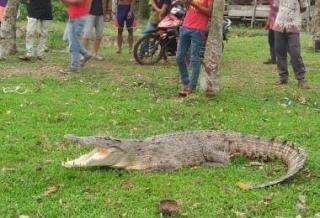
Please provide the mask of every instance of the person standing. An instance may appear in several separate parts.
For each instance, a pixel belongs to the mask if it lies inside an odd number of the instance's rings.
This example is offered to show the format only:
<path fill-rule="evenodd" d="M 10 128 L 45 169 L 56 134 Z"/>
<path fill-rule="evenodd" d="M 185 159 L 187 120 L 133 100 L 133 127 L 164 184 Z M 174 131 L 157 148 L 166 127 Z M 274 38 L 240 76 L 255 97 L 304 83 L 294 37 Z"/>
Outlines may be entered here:
<path fill-rule="evenodd" d="M 135 17 L 133 13 L 133 10 L 134 0 L 118 0 L 117 11 L 116 20 L 116 24 L 118 29 L 117 40 L 117 44 L 118 48 L 117 53 L 122 53 L 123 35 L 124 23 L 126 23 L 126 27 L 128 32 L 128 37 L 129 53 L 133 52 L 132 51 L 134 38 L 133 33 L 133 29 L 135 26 Z"/>
<path fill-rule="evenodd" d="M 24 61 L 30 61 L 36 52 L 37 60 L 42 60 L 44 57 L 44 53 L 47 47 L 47 41 L 50 22 L 52 19 L 52 13 L 51 0 L 26 0 L 27 14 L 27 21 L 26 44 L 26 51 L 25 55 L 18 57 Z M 38 46 L 35 53 L 34 48 L 34 41 L 36 37 L 37 33 L 37 28 L 38 24 L 40 27 L 40 37 Z"/>
<path fill-rule="evenodd" d="M 301 54 L 300 37 L 300 33 L 302 26 L 302 18 L 301 13 L 305 11 L 308 5 L 308 0 L 278 0 L 278 13 L 274 24 L 272 28 L 275 32 L 275 44 L 277 60 L 277 65 L 279 76 L 279 80 L 275 83 L 278 85 L 288 84 L 288 73 L 287 52 L 290 55 L 295 77 L 298 81 L 298 87 L 303 88 L 309 88 L 306 82 L 305 75 L 306 71 Z"/>
<path fill-rule="evenodd" d="M 69 48 L 71 61 L 70 65 L 63 73 L 68 73 L 79 72 L 81 67 L 83 67 L 87 61 L 89 61 L 92 57 L 88 50 L 83 47 L 80 42 L 81 35 L 86 21 L 86 17 L 88 13 L 88 6 L 89 0 L 62 0 L 68 8 L 68 12 L 69 20 L 67 25 L 68 29 L 67 33 L 68 35 Z M 80 53 L 84 57 L 80 63 Z"/>
<path fill-rule="evenodd" d="M 277 5 L 273 2 L 276 0 L 269 0 L 269 13 L 268 18 L 266 24 L 266 28 L 268 31 L 268 40 L 270 52 L 270 59 L 269 59 L 266 61 L 262 63 L 266 64 L 276 64 L 276 57 L 275 44 L 274 35 L 274 31 L 272 28 L 273 26 L 277 15 L 278 9 Z"/>
<path fill-rule="evenodd" d="M 213 0 L 188 0 L 187 3 L 187 10 L 185 18 L 182 26 L 180 29 L 178 46 L 177 53 L 177 62 L 179 70 L 180 78 L 182 82 L 182 88 L 179 92 L 180 96 L 184 97 L 191 93 L 196 88 L 200 72 L 200 51 L 203 44 L 205 40 L 205 32 L 207 31 L 209 18 L 211 15 Z M 190 77 L 189 76 L 187 66 L 187 53 L 190 47 L 191 59 L 192 73 Z"/>
<path fill-rule="evenodd" d="M 90 37 L 91 39 L 92 30 L 95 29 L 95 40 L 93 50 L 93 56 L 95 59 L 101 61 L 105 59 L 102 56 L 98 55 L 98 53 L 101 43 L 103 36 L 104 22 L 111 19 L 112 5 L 112 1 L 110 0 L 91 0 L 90 11 L 89 9 L 89 14 L 87 17 L 86 23 L 84 28 L 84 32 L 82 42 L 83 45 L 87 50 L 89 46 Z"/>
<path fill-rule="evenodd" d="M 171 3 L 171 0 L 150 0 L 149 4 L 151 5 L 151 9 L 150 16 L 148 23 L 143 32 L 145 34 L 146 34 L 150 31 L 152 31 L 156 29 L 158 25 L 159 22 L 168 14 Z"/>
<path fill-rule="evenodd" d="M 1 24 L 3 21 L 5 10 L 7 2 L 7 0 L 0 0 L 0 27 L 1 25 Z"/>

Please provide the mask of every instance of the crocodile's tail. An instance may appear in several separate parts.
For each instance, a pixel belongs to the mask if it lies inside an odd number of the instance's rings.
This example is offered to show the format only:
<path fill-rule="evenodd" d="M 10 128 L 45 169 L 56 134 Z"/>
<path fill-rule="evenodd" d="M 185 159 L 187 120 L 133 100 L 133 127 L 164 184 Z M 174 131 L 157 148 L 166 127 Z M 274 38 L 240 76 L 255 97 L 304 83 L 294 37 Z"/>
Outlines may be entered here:
<path fill-rule="evenodd" d="M 286 181 L 293 177 L 297 173 L 303 168 L 306 158 L 306 154 L 304 150 L 295 146 L 294 144 L 291 144 L 286 141 L 282 141 L 278 140 L 262 138 L 254 136 L 246 135 L 240 135 L 236 133 L 230 133 L 226 135 L 226 139 L 229 143 L 229 150 L 230 154 L 235 154 L 239 153 L 246 156 L 250 158 L 256 158 L 265 160 L 276 159 L 280 160 L 285 163 L 288 167 L 287 174 L 275 180 L 260 184 L 250 185 L 249 189 L 259 188 L 263 188 L 275 185 Z"/>

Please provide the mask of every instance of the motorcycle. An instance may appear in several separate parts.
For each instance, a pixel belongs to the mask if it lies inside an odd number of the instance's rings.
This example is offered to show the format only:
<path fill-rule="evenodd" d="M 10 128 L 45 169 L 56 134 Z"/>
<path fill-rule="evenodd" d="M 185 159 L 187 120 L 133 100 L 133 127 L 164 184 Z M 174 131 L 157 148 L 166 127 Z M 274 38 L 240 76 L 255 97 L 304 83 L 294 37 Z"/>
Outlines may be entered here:
<path fill-rule="evenodd" d="M 171 9 L 168 15 L 160 22 L 156 28 L 145 33 L 145 35 L 137 41 L 135 45 L 133 54 L 136 62 L 142 65 L 152 65 L 158 62 L 162 59 L 167 60 L 168 56 L 174 56 L 176 55 L 179 32 L 179 29 L 183 22 L 186 12 L 186 10 L 182 1 L 177 0 L 172 3 Z M 227 35 L 231 27 L 231 20 L 225 18 L 223 28 L 223 40 L 227 41 Z M 200 52 L 200 56 L 203 57 L 205 48 L 204 45 Z"/>

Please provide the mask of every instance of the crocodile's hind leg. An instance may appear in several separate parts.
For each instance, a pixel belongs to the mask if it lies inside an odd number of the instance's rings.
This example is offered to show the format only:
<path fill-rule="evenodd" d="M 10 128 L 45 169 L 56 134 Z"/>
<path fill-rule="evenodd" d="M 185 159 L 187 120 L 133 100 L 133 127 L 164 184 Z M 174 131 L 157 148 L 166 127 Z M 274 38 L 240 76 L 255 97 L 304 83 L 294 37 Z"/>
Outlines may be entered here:
<path fill-rule="evenodd" d="M 203 165 L 206 166 L 216 167 L 221 166 L 219 167 L 227 165 L 231 162 L 230 161 L 231 156 L 227 153 L 225 152 L 212 149 L 204 151 L 204 157 L 206 161 Z"/>

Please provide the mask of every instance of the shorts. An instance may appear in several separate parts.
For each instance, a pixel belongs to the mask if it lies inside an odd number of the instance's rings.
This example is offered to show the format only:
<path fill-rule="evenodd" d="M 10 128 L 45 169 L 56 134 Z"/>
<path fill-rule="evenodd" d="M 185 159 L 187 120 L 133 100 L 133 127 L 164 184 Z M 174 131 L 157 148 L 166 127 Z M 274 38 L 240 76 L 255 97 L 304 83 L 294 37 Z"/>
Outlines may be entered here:
<path fill-rule="evenodd" d="M 101 39 L 103 37 L 104 23 L 104 17 L 103 15 L 99 16 L 92 15 L 88 15 L 86 19 L 86 21 L 83 34 L 83 38 L 90 39 L 88 38 L 92 38 L 92 29 L 95 28 L 96 37 L 97 39 Z"/>
<path fill-rule="evenodd" d="M 135 27 L 135 19 L 134 15 L 129 19 L 128 20 L 128 15 L 130 11 L 130 5 L 118 5 L 117 10 L 117 16 L 116 25 L 118 28 L 122 28 L 124 27 L 124 23 L 126 23 L 126 27 L 128 28 L 132 28 Z"/>

